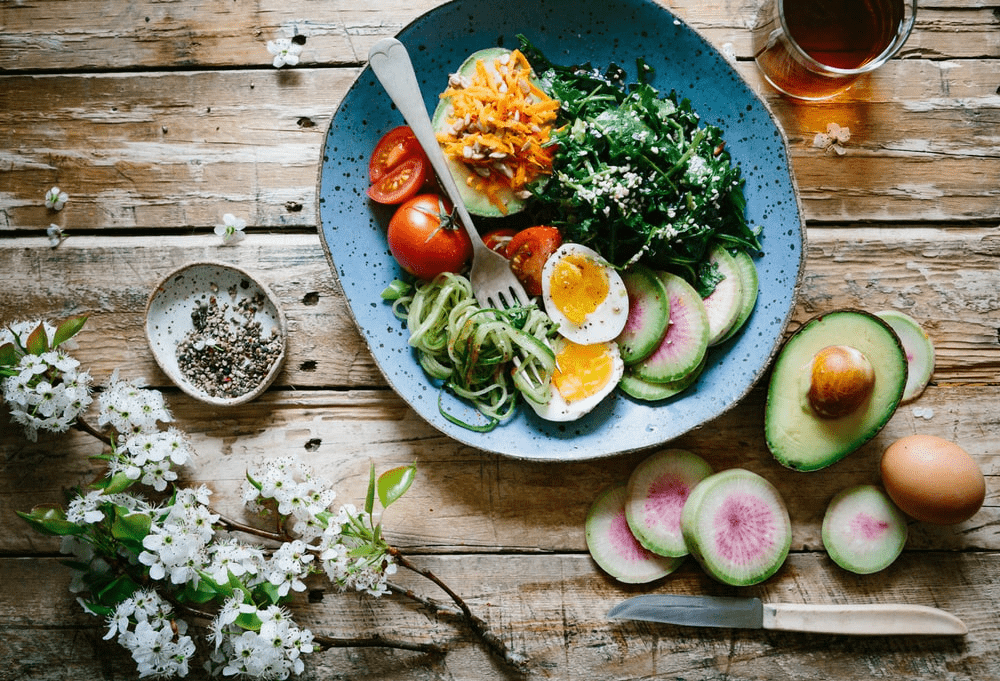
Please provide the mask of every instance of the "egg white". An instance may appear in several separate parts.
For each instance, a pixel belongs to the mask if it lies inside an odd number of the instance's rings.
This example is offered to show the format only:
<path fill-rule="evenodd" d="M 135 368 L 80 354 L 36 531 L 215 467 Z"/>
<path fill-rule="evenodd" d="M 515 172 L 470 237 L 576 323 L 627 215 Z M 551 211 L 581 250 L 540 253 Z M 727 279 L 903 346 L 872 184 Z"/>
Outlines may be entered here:
<path fill-rule="evenodd" d="M 540 404 L 530 400 L 526 400 L 539 417 L 551 421 L 561 422 L 577 420 L 594 409 L 599 403 L 611 393 L 621 380 L 624 372 L 624 363 L 621 358 L 618 346 L 614 341 L 607 341 L 599 344 L 604 346 L 607 353 L 612 359 L 612 370 L 607 383 L 594 393 L 582 399 L 569 402 L 561 395 L 554 384 L 550 384 L 550 397 L 545 403 Z M 559 353 L 568 342 L 558 337 L 550 341 L 558 359 Z"/>
<path fill-rule="evenodd" d="M 546 313 L 558 325 L 557 330 L 562 336 L 579 344 L 586 345 L 610 341 L 616 338 L 624 328 L 628 315 L 628 295 L 623 281 L 617 271 L 595 251 L 582 245 L 571 243 L 565 243 L 546 260 L 542 270 L 542 298 Z M 576 254 L 581 255 L 597 263 L 607 275 L 609 288 L 607 295 L 592 313 L 588 314 L 582 324 L 577 324 L 567 318 L 563 312 L 556 308 L 551 295 L 551 280 L 557 265 L 563 258 Z"/>

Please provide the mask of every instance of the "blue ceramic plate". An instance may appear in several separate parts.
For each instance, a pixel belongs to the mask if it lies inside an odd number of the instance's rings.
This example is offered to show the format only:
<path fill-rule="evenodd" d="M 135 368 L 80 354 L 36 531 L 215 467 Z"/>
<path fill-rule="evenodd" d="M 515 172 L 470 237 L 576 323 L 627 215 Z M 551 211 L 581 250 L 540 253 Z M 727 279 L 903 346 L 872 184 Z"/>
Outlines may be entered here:
<path fill-rule="evenodd" d="M 500 3 L 477 0 L 456 0 L 426 13 L 397 35 L 409 50 L 429 111 L 459 64 L 475 50 L 493 46 L 518 47 L 516 34 L 524 34 L 555 63 L 589 63 L 602 68 L 613 62 L 625 67 L 633 80 L 636 58 L 644 58 L 655 70 L 654 86 L 690 99 L 703 121 L 721 127 L 733 158 L 745 176 L 748 220 L 763 227 L 764 254 L 757 261 L 760 278 L 759 303 L 744 329 L 730 341 L 710 351 L 708 365 L 695 385 L 676 398 L 658 403 L 637 402 L 617 391 L 580 421 L 559 424 L 540 420 L 528 407 L 490 433 L 477 433 L 453 424 L 439 413 L 439 387 L 425 376 L 407 342 L 407 332 L 380 297 L 381 290 L 402 273 L 388 251 L 384 232 L 391 214 L 366 198 L 368 157 L 382 134 L 404 122 L 370 69 L 365 69 L 346 95 L 331 122 L 323 151 L 318 193 L 321 239 L 360 330 L 386 380 L 422 417 L 445 434 L 472 447 L 524 459 L 559 461 L 590 459 L 660 445 L 712 420 L 740 401 L 763 374 L 779 346 L 793 307 L 803 261 L 804 229 L 784 137 L 767 108 L 721 54 L 670 12 L 649 0 L 510 0 Z M 472 422 L 474 410 L 447 394 L 442 401 L 443 408 Z"/>

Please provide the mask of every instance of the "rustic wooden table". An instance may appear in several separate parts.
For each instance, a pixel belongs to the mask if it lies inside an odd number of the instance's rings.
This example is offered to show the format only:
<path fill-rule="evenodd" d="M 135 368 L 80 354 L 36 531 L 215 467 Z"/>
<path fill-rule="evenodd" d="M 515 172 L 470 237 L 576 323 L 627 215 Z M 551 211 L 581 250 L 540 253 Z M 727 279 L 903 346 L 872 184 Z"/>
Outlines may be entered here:
<path fill-rule="evenodd" d="M 997 474 L 1000 460 L 1000 8 L 982 0 L 921 0 L 916 30 L 901 54 L 866 84 L 832 101 L 806 105 L 784 99 L 762 85 L 750 56 L 749 24 L 754 0 L 659 0 L 720 48 L 733 52 L 736 67 L 767 99 L 786 133 L 808 225 L 807 263 L 791 330 L 813 314 L 839 307 L 902 310 L 923 322 L 939 352 L 931 384 L 917 402 L 901 407 L 877 439 L 836 466 L 810 475 L 785 470 L 767 453 L 762 432 L 764 392 L 760 385 L 735 410 L 674 443 L 705 456 L 717 468 L 746 466 L 776 483 L 788 503 L 794 526 L 791 557 L 777 575 L 755 588 L 729 589 L 711 581 L 692 562 L 653 586 L 625 587 L 604 576 L 586 553 L 582 520 L 600 488 L 627 475 L 647 452 L 566 464 L 523 462 L 460 446 L 427 425 L 385 384 L 357 331 L 317 236 L 316 186 L 321 144 L 334 110 L 363 67 L 369 46 L 441 3 L 437 0 L 210 2 L 206 1 L 2 0 L 0 18 L 0 322 L 90 314 L 75 355 L 103 387 L 115 368 L 165 390 L 178 426 L 190 433 L 199 454 L 182 481 L 210 485 L 222 510 L 237 513 L 239 484 L 247 464 L 263 456 L 296 454 L 334 481 L 340 500 L 361 502 L 371 461 L 380 469 L 417 461 L 418 481 L 386 518 L 388 537 L 417 563 L 440 574 L 512 649 L 530 657 L 529 677 L 561 679 L 681 678 L 686 679 L 1000 679 L 1000 552 Z M 104 622 L 80 612 L 54 540 L 39 536 L 14 511 L 63 500 L 64 491 L 99 474 L 100 442 L 77 430 L 28 442 L 0 406 L 0 679 L 129 678 L 135 668 L 126 651 L 102 639 Z M 142 330 L 146 297 L 168 271 L 200 259 L 225 260 L 253 271 L 271 286 L 286 311 L 290 330 L 286 368 L 263 398 L 233 409 L 206 408 L 172 387 L 153 361 Z M 913 523 L 903 557 L 882 573 L 860 577 L 837 568 L 822 549 L 819 524 L 829 496 L 852 483 L 876 481 L 879 454 L 894 439 L 915 432 L 941 435 L 966 447 L 987 475 L 987 503 L 971 520 L 950 528 Z M 807 603 L 904 602 L 942 607 L 961 617 L 970 628 L 966 638 L 865 638 L 682 628 L 605 620 L 606 609 L 627 595 L 649 592 L 736 594 Z M 362 647 L 333 649 L 308 656 L 306 678 L 451 679 L 512 678 L 464 626 L 392 597 L 379 600 L 332 593 L 318 585 L 294 605 L 300 623 L 328 636 L 388 636 L 447 645 L 444 655 Z M 300 66 L 274 70 L 265 41 L 295 35 L 307 37 Z M 225 248 L 212 230 L 226 212 L 248 219 L 247 239 Z M 829 121 L 851 129 L 842 157 L 812 146 Z M 62 212 L 47 211 L 42 194 L 56 184 L 71 196 Z M 45 233 L 52 222 L 64 229 L 66 240 L 52 249 Z M 404 577 L 400 580 L 436 599 L 444 595 Z"/>

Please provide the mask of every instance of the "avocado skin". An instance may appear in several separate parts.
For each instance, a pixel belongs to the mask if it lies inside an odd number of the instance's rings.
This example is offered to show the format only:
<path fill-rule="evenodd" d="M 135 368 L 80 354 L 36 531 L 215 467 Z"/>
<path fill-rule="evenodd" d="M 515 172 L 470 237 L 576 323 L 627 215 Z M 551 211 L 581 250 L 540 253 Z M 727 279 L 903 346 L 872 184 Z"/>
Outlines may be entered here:
<path fill-rule="evenodd" d="M 833 464 L 855 451 L 875 436 L 889 420 L 901 401 L 907 378 L 907 362 L 901 341 L 889 325 L 877 316 L 859 309 L 845 308 L 816 316 L 808 321 L 784 344 L 775 361 L 770 378 L 765 409 L 765 437 L 769 449 L 777 461 L 788 468 L 800 471 L 818 470 Z M 813 356 L 818 350 L 831 345 L 846 345 L 857 348 L 867 356 L 876 372 L 874 391 L 868 401 L 855 413 L 836 419 L 821 418 L 810 407 L 805 395 L 809 385 L 808 369 Z"/>

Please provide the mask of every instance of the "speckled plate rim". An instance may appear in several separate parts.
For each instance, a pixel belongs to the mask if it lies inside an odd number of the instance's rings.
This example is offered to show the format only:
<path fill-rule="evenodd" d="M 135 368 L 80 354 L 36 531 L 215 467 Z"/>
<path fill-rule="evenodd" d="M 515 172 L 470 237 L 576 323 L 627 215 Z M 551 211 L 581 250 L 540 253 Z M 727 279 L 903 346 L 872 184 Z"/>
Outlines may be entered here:
<path fill-rule="evenodd" d="M 764 264 L 771 249 L 790 249 L 788 268 L 781 270 L 785 283 L 777 300 L 764 300 L 770 284 L 766 268 L 761 271 L 761 296 L 743 331 L 710 352 L 708 366 L 694 386 L 679 397 L 649 404 L 617 393 L 584 418 L 570 425 L 545 422 L 526 409 L 490 433 L 479 433 L 457 426 L 439 413 L 439 398 L 450 412 L 472 419 L 475 413 L 457 399 L 440 391 L 422 372 L 406 342 L 402 325 L 390 315 L 381 315 L 379 329 L 368 323 L 369 309 L 391 307 L 380 300 L 375 286 L 386 286 L 392 277 L 373 285 L 371 279 L 385 263 L 365 261 L 366 295 L 359 299 L 355 276 L 343 269 L 343 263 L 371 257 L 367 252 L 334 258 L 334 250 L 341 254 L 349 243 L 336 238 L 359 228 L 356 223 L 340 229 L 324 194 L 324 179 L 347 199 L 363 206 L 371 228 L 385 227 L 390 213 L 368 206 L 362 186 L 345 191 L 337 183 L 353 176 L 366 178 L 368 154 L 381 134 L 404 122 L 383 91 L 374 111 L 366 108 L 361 124 L 374 131 L 365 139 L 357 135 L 352 143 L 367 145 L 367 150 L 335 162 L 344 139 L 333 139 L 339 121 L 362 90 L 380 87 L 369 67 L 361 72 L 331 119 L 322 145 L 316 195 L 316 212 L 321 243 L 333 273 L 345 295 L 351 315 L 385 380 L 420 416 L 439 431 L 465 445 L 512 458 L 544 462 L 591 460 L 660 446 L 711 422 L 741 402 L 766 373 L 781 346 L 795 307 L 805 266 L 806 228 L 798 186 L 790 165 L 788 140 L 769 105 L 752 88 L 745 78 L 701 35 L 665 8 L 649 0 L 613 0 L 597 3 L 580 0 L 512 0 L 540 16 L 551 5 L 572 4 L 577 11 L 603 12 L 609 23 L 620 23 L 624 15 L 615 10 L 652 14 L 650 24 L 643 24 L 642 36 L 672 27 L 697 59 L 730 78 L 747 115 L 760 116 L 775 145 L 774 156 L 766 161 L 739 153 L 746 140 L 739 135 L 744 112 L 729 107 L 732 121 L 714 111 L 702 119 L 720 126 L 735 162 L 741 165 L 747 184 L 748 217 L 753 221 L 751 181 L 756 177 L 759 194 L 775 192 L 765 174 L 757 177 L 760 164 L 774 165 L 782 199 L 772 213 L 787 216 L 764 230 Z M 410 50 L 429 110 L 437 94 L 420 75 L 428 46 L 421 43 L 420 30 L 431 25 L 437 42 L 459 31 L 472 34 L 475 15 L 497 9 L 485 0 L 454 0 L 421 15 L 396 35 Z M 495 16 L 489 30 L 450 65 L 452 69 L 474 50 L 500 42 L 494 35 L 516 44 L 515 33 L 524 33 L 554 60 L 568 63 L 589 60 L 604 66 L 609 61 L 630 66 L 634 49 L 605 61 L 588 56 L 572 58 L 569 50 L 554 49 L 532 34 L 531 27 L 507 26 L 517 9 L 507 6 L 502 16 Z M 681 78 L 667 86 L 654 80 L 653 85 L 691 99 L 698 114 L 708 113 L 698 96 L 706 90 L 699 77 Z M 728 359 L 740 380 L 726 384 L 722 396 L 712 394 L 725 379 L 705 380 Z M 753 367 L 742 370 L 732 365 L 748 362 L 742 347 L 753 343 L 754 334 L 767 346 Z M 467 16 L 471 28 L 441 29 L 441 16 L 447 12 Z M 327 177 L 338 164 L 348 169 L 336 178 Z M 583 26 L 576 38 L 590 41 L 589 29 Z M 386 261 L 393 260 L 383 242 L 380 251 Z M 397 361 L 407 366 L 403 368 L 386 366 Z M 776 303 L 779 309 L 760 312 Z"/>
<path fill-rule="evenodd" d="M 284 364 L 287 346 L 287 319 L 277 299 L 267 285 L 245 269 L 226 262 L 208 260 L 188 263 L 167 274 L 151 292 L 146 302 L 144 328 L 148 344 L 157 364 L 172 382 L 188 395 L 206 403 L 217 406 L 234 406 L 246 403 L 258 397 L 273 383 Z M 178 296 L 164 304 L 164 298 L 171 282 L 198 268 L 217 268 L 222 276 L 232 279 L 245 279 L 264 294 L 268 309 L 262 313 L 278 331 L 281 342 L 280 352 L 264 379 L 255 389 L 234 398 L 219 398 L 200 390 L 184 377 L 177 367 L 176 356 L 172 361 L 167 350 L 157 339 L 164 336 L 152 327 L 151 312 L 156 305 L 190 304 L 194 302 L 196 295 Z M 179 331 L 182 337 L 190 327 L 186 324 Z"/>

